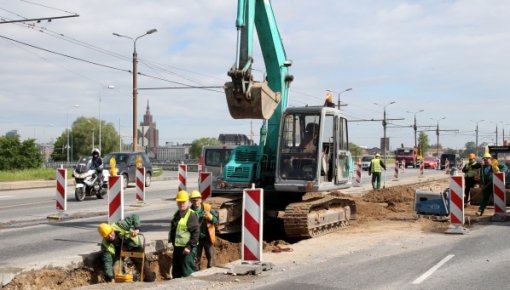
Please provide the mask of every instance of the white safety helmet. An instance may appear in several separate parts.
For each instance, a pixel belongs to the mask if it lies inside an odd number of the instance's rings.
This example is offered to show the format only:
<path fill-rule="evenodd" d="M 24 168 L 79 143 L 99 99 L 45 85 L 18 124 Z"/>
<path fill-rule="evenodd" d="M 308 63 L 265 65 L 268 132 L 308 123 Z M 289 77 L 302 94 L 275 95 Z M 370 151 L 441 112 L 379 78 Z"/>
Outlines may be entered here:
<path fill-rule="evenodd" d="M 91 154 L 94 155 L 94 153 L 97 153 L 99 157 L 100 155 L 100 150 L 98 148 L 94 148 L 93 150 L 92 148 Z"/>

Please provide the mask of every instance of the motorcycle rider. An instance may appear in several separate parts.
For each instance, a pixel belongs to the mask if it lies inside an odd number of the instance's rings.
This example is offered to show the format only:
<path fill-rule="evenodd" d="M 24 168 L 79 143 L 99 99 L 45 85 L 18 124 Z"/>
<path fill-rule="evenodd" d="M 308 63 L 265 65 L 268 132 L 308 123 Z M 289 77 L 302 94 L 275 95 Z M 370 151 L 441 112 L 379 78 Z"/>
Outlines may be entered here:
<path fill-rule="evenodd" d="M 92 155 L 91 166 L 90 168 L 93 170 L 95 169 L 98 176 L 100 189 L 102 187 L 103 183 L 103 177 L 102 172 L 104 167 L 103 165 L 103 161 L 100 155 L 100 151 L 98 148 L 94 148 L 91 152 Z"/>

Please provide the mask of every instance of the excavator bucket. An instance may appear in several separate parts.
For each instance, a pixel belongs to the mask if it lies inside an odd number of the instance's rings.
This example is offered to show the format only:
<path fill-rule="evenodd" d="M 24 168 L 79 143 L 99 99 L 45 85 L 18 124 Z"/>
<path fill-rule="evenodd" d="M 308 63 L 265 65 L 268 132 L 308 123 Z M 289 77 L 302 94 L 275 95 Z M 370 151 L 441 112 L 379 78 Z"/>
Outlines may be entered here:
<path fill-rule="evenodd" d="M 245 94 L 235 88 L 234 84 L 231 82 L 227 82 L 224 86 L 229 112 L 234 119 L 269 119 L 280 102 L 280 93 L 272 91 L 267 84 L 267 82 L 252 82 L 249 91 Z"/>

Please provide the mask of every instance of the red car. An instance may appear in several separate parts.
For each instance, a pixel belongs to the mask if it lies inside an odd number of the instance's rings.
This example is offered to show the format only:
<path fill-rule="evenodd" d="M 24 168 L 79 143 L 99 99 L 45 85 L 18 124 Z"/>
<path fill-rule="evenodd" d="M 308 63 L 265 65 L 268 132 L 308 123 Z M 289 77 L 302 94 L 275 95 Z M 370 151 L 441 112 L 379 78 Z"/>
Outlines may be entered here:
<path fill-rule="evenodd" d="M 424 168 L 435 169 L 436 169 L 438 165 L 437 160 L 435 157 L 428 156 L 427 158 L 426 156 L 423 162 L 424 162 Z"/>

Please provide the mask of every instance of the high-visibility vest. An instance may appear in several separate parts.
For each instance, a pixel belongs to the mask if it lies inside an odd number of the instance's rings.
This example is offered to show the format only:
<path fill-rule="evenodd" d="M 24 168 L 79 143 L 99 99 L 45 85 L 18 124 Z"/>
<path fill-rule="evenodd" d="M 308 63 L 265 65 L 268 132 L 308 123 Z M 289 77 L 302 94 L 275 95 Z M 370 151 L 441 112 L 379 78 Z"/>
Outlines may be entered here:
<path fill-rule="evenodd" d="M 467 169 L 466 176 L 467 177 L 475 177 L 478 173 L 478 169 L 472 167 L 478 163 L 476 161 L 472 163 L 469 163 L 465 165 Z"/>
<path fill-rule="evenodd" d="M 187 223 L 190 215 L 193 211 L 189 208 L 187 212 L 186 212 L 185 216 L 180 219 L 177 225 L 176 232 L 175 242 L 175 246 L 182 247 L 186 246 L 190 240 L 191 236 L 191 234 L 188 229 L 187 227 Z"/>
<path fill-rule="evenodd" d="M 122 228 L 115 223 L 111 225 L 114 231 L 119 232 L 120 235 L 124 237 L 124 239 L 128 238 L 132 240 L 135 245 L 139 245 L 140 244 L 140 240 L 139 236 L 133 237 L 131 237 L 131 234 L 129 230 L 126 230 Z M 113 255 L 115 255 L 115 246 L 110 241 L 105 238 L 103 238 L 102 243 L 105 248 L 109 252 Z"/>
<path fill-rule="evenodd" d="M 372 172 L 381 172 L 381 168 L 382 168 L 381 166 L 380 159 L 378 159 L 374 158 L 372 161 Z"/>

